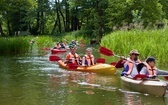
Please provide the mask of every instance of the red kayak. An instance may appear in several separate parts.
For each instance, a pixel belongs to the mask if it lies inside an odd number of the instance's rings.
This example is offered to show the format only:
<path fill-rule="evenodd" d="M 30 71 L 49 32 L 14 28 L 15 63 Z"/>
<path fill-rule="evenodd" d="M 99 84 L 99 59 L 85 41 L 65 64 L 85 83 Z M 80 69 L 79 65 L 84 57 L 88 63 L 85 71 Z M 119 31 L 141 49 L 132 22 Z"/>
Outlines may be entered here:
<path fill-rule="evenodd" d="M 51 52 L 51 54 L 63 53 L 66 52 L 66 49 L 52 49 Z"/>

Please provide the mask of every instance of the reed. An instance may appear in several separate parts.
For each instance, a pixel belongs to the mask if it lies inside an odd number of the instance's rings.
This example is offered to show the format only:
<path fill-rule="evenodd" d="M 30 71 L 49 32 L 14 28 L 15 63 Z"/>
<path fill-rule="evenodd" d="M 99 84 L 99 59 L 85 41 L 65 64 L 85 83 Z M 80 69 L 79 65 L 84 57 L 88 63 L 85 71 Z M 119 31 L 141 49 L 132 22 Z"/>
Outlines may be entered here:
<path fill-rule="evenodd" d="M 35 37 L 31 40 L 34 40 L 35 44 L 36 45 L 38 49 L 50 47 L 54 46 L 53 45 L 53 38 L 49 36 L 38 36 L 40 37 Z"/>
<path fill-rule="evenodd" d="M 30 37 L 14 37 L 10 38 L 0 38 L 0 54 L 3 55 L 8 55 L 10 54 L 15 55 L 24 54 L 28 52 L 29 50 L 30 43 L 29 45 L 29 43 Z"/>
<path fill-rule="evenodd" d="M 168 27 L 166 27 L 166 28 L 158 30 L 140 30 L 122 31 L 117 31 L 107 35 L 102 38 L 100 46 L 104 46 L 110 49 L 117 54 L 126 56 L 127 57 L 131 49 L 136 49 L 138 50 L 140 54 L 140 58 L 143 60 L 150 56 L 152 56 L 156 58 L 159 64 L 163 64 L 168 63 L 168 55 L 167 57 L 168 51 Z"/>

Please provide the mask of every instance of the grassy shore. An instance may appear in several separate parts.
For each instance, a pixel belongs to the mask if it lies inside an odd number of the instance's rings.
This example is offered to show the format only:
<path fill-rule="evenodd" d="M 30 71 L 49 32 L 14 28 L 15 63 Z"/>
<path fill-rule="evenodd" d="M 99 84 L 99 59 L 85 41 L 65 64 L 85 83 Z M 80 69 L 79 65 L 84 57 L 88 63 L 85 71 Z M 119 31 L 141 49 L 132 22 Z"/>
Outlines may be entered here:
<path fill-rule="evenodd" d="M 16 54 L 14 55 L 28 52 L 29 48 L 29 43 L 30 37 L 25 38 L 27 37 L 13 37 L 11 38 L 0 38 L 0 54 L 3 55 Z"/>
<path fill-rule="evenodd" d="M 25 36 L 9 37 L 5 37 L 7 38 L 0 37 L 0 54 L 3 55 L 14 55 L 27 54 L 34 48 L 39 50 L 40 52 L 42 48 L 49 48 L 47 47 L 51 48 L 55 46 L 53 45 L 55 45 L 57 41 L 58 42 L 66 40 L 67 43 L 69 43 L 73 40 L 77 40 L 79 43 L 83 43 L 84 44 L 89 43 L 90 39 L 83 36 L 85 35 L 79 35 L 75 33 L 77 32 L 69 32 L 71 33 L 67 33 L 57 36 L 51 36 L 47 35 L 39 36 Z M 35 43 L 30 43 L 33 42 Z"/>
<path fill-rule="evenodd" d="M 147 57 L 152 56 L 156 58 L 159 64 L 164 64 L 168 63 L 168 55 L 167 57 L 168 51 L 168 26 L 167 28 L 159 30 L 142 30 L 144 31 L 139 30 L 123 31 L 117 31 L 107 35 L 102 38 L 100 46 L 104 46 L 110 49 L 117 54 L 122 55 L 128 57 L 129 55 L 130 50 L 135 49 L 137 49 L 138 50 L 140 54 L 140 58 L 143 60 L 145 60 Z"/>

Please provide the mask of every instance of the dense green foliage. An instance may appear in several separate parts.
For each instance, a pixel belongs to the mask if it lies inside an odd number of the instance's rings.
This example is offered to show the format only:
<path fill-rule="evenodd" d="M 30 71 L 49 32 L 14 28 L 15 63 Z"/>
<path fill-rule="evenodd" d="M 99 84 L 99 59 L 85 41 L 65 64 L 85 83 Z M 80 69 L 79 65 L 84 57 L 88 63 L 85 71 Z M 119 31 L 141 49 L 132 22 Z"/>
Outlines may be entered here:
<path fill-rule="evenodd" d="M 167 21 L 168 17 L 168 11 L 167 13 L 168 5 L 168 0 L 0 0 L 0 35 L 5 36 L 10 35 L 10 36 L 23 34 L 42 35 L 48 35 L 50 34 L 56 36 L 62 35 L 62 33 L 74 31 L 79 30 L 86 30 L 89 32 L 86 36 L 91 36 L 100 40 L 104 34 L 112 31 L 116 29 L 122 29 L 129 30 L 133 28 L 141 28 L 139 29 L 158 27 L 163 27 Z"/>
<path fill-rule="evenodd" d="M 168 63 L 168 55 L 167 57 L 168 52 L 167 47 L 168 49 L 168 28 L 164 28 L 166 29 L 156 30 L 151 30 L 145 31 L 147 30 L 142 31 L 138 30 L 126 31 L 117 31 L 106 36 L 101 40 L 101 46 L 104 46 L 110 49 L 116 53 L 116 54 L 123 55 L 127 57 L 129 56 L 129 54 L 130 50 L 135 49 L 137 49 L 138 50 L 140 54 L 140 58 L 144 60 L 145 59 L 150 56 L 152 56 L 156 58 L 160 64 L 163 64 Z"/>
<path fill-rule="evenodd" d="M 74 31 L 72 32 L 62 34 L 59 36 L 53 37 L 54 42 L 56 42 L 65 41 L 65 39 L 67 43 L 69 43 L 73 40 L 75 40 L 79 42 L 79 43 L 83 43 L 87 44 L 90 43 L 90 39 L 95 39 L 87 36 L 88 32 L 86 31 Z"/>

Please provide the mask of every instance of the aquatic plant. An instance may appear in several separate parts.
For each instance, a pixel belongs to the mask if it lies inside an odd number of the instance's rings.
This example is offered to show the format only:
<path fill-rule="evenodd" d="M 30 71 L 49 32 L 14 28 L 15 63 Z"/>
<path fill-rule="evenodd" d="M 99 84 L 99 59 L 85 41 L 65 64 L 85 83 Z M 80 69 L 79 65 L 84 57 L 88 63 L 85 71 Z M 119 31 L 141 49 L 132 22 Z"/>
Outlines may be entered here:
<path fill-rule="evenodd" d="M 14 37 L 10 38 L 0 38 L 0 54 L 3 55 L 16 54 L 14 55 L 18 54 L 22 54 L 28 52 L 30 44 L 29 43 L 30 37 Z"/>
<path fill-rule="evenodd" d="M 40 36 L 38 37 L 39 36 L 33 38 L 33 40 L 34 40 L 36 45 L 38 49 L 50 47 L 54 46 L 53 45 L 53 38 L 49 36 Z"/>
<path fill-rule="evenodd" d="M 102 46 L 104 46 L 112 50 L 117 54 L 121 55 L 128 56 L 130 50 L 135 49 L 137 49 L 140 53 L 140 58 L 144 60 L 145 59 L 150 56 L 152 56 L 156 58 L 159 64 L 161 64 L 168 63 L 168 55 L 167 57 L 168 51 L 168 28 L 163 28 L 165 29 L 155 30 L 140 30 L 122 31 L 117 31 L 109 34 L 103 37 L 100 44 Z"/>

